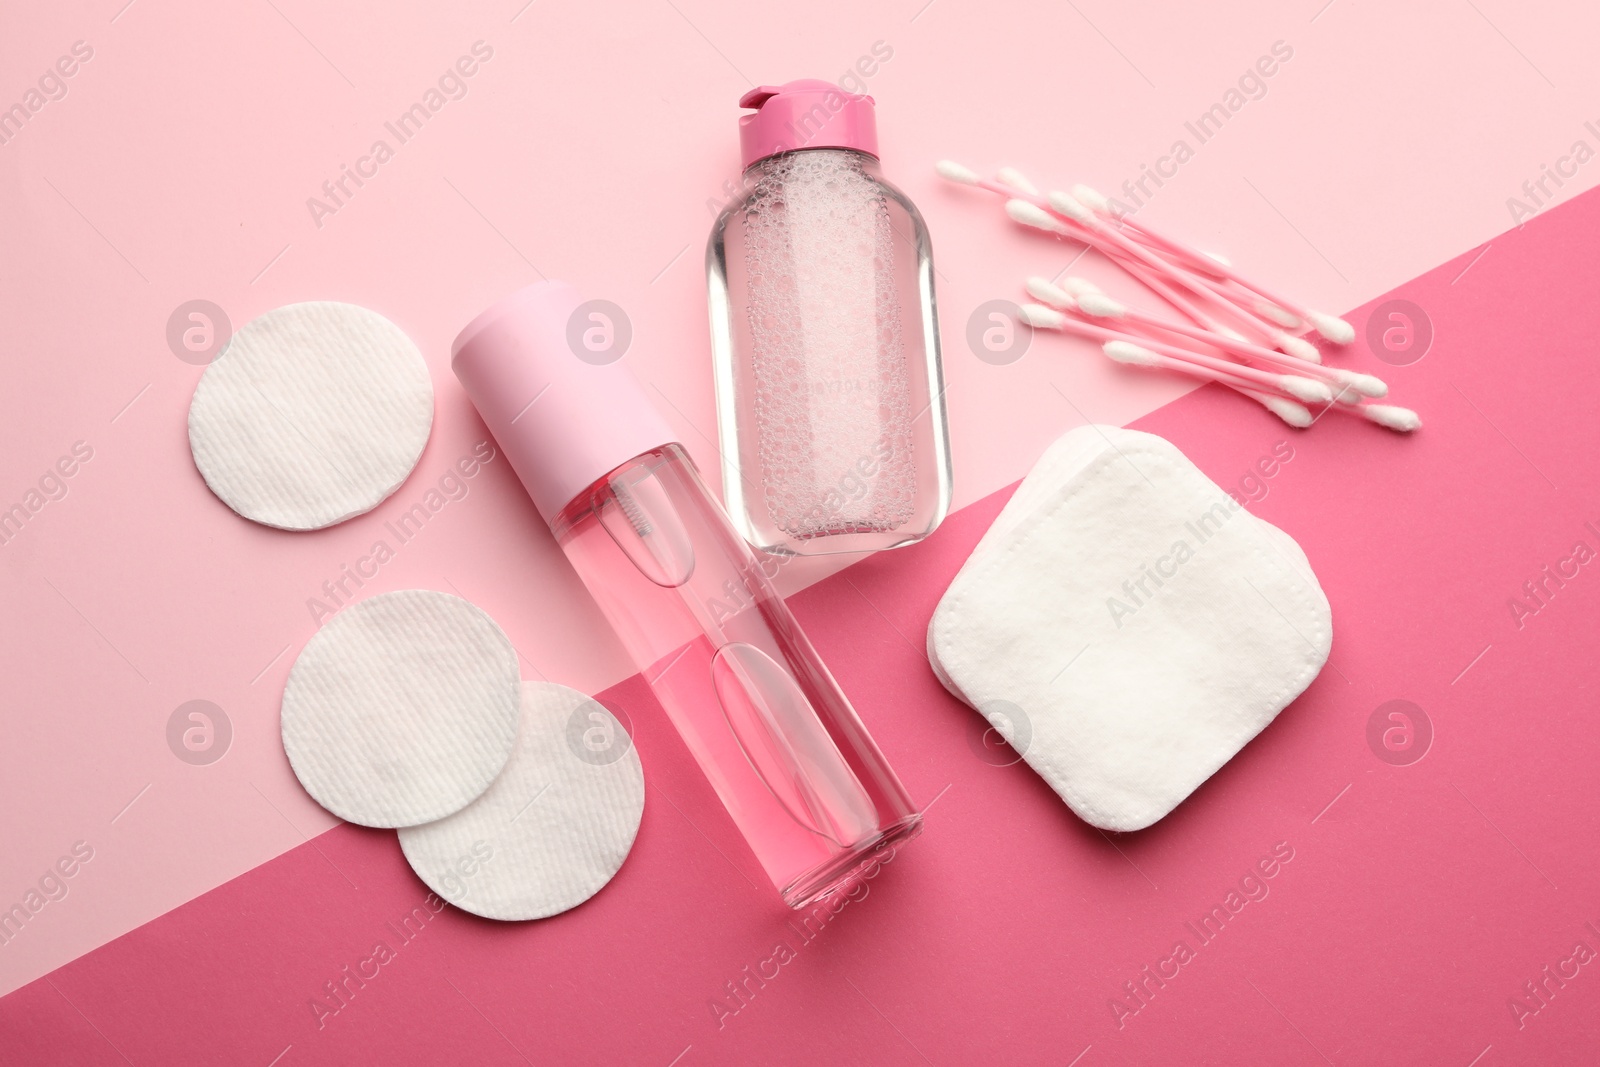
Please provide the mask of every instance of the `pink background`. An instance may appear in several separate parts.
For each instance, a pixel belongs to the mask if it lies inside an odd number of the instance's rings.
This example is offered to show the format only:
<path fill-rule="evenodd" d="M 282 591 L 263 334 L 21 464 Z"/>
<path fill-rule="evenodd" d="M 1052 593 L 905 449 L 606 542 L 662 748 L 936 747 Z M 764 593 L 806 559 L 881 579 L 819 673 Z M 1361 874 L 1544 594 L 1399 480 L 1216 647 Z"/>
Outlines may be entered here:
<path fill-rule="evenodd" d="M 1509 234 L 1506 200 L 1599 122 L 1589 9 L 1496 4 L 1136 6 L 810 5 L 796 12 L 710 4 L 455 4 L 435 12 L 264 1 L 224 12 L 162 0 L 117 1 L 4 16 L 0 105 L 15 100 L 78 39 L 95 54 L 0 152 L 0 303 L 10 343 L 0 376 L 0 504 L 10 505 L 79 440 L 94 456 L 1 552 L 1 899 L 8 904 L 81 839 L 96 855 L 0 955 L 1 1035 L 33 1052 L 81 1038 L 79 1056 L 150 1062 L 336 1062 L 362 1048 L 505 1049 L 496 1024 L 533 1058 L 706 1062 L 817 1060 L 970 1062 L 989 1049 L 1023 1062 L 1140 1062 L 1164 1056 L 1291 1063 L 1491 1062 L 1590 1062 L 1600 1036 L 1588 969 L 1519 1031 L 1504 1001 L 1600 922 L 1600 873 L 1594 864 L 1593 596 L 1582 578 L 1518 632 L 1504 602 L 1595 523 L 1592 411 L 1596 218 L 1592 196 Z M 365 946 L 354 925 L 421 899 L 391 837 L 335 826 L 293 781 L 277 738 L 277 698 L 293 655 L 316 628 L 306 603 L 484 433 L 447 371 L 449 339 L 484 304 L 543 273 L 623 305 L 636 328 L 630 356 L 709 477 L 717 472 L 700 258 L 710 210 L 737 168 L 736 99 L 751 83 L 842 72 L 882 40 L 894 53 L 873 75 L 886 171 L 925 211 L 936 247 L 960 512 L 930 545 L 865 562 L 798 597 L 797 610 L 917 798 L 933 807 L 928 834 L 721 1032 L 705 1002 L 767 947 L 784 916 L 504 467 L 494 463 L 362 592 L 418 586 L 459 590 L 506 627 L 532 675 L 617 694 L 631 709 L 652 788 L 638 848 L 614 886 L 569 916 L 512 931 L 444 913 L 439 953 L 315 1032 L 304 1000 Z M 1386 369 L 1358 344 L 1344 363 L 1383 372 L 1429 425 L 1412 441 L 1332 416 L 1298 436 L 1233 397 L 1203 389 L 1139 424 L 1170 436 L 1223 485 L 1235 481 L 1280 438 L 1298 451 L 1257 509 L 1304 544 L 1335 605 L 1331 668 L 1281 722 L 1166 823 L 1107 848 L 1023 769 L 988 767 L 967 747 L 973 716 L 943 696 L 918 656 L 927 611 L 1000 501 L 1050 439 L 1086 418 L 1126 424 L 1183 394 L 1183 383 L 1122 372 L 1052 336 L 1006 368 L 979 362 L 964 344 L 967 315 L 1032 273 L 1056 274 L 1078 251 L 1011 230 L 988 199 L 935 184 L 932 160 L 1015 164 L 1042 180 L 1116 186 L 1156 158 L 1278 39 L 1295 55 L 1153 201 L 1147 216 L 1329 310 L 1358 306 L 1443 263 L 1406 289 L 1440 332 L 1422 363 Z M 285 535 L 241 521 L 207 493 L 188 457 L 183 418 L 199 371 L 167 349 L 168 315 L 196 297 L 221 304 L 235 324 L 295 299 L 347 299 L 385 313 L 419 341 L 439 388 L 436 431 L 413 479 L 372 515 L 319 534 Z M 1297 849 L 1270 895 L 1120 1032 L 1104 1002 L 1277 840 Z M 305 203 L 479 39 L 494 57 L 338 214 L 313 223 Z M 1366 716 L 1397 696 L 1433 716 L 1437 748 L 1414 767 L 1389 768 L 1366 749 Z M 164 731 L 173 708 L 197 697 L 224 707 L 235 735 L 222 761 L 199 768 L 173 758 Z M 1592 160 L 1559 193 L 1566 200 L 1600 177 Z M 789 567 L 782 579 L 795 591 L 829 569 Z M 1110 279 L 1093 255 L 1073 269 Z"/>

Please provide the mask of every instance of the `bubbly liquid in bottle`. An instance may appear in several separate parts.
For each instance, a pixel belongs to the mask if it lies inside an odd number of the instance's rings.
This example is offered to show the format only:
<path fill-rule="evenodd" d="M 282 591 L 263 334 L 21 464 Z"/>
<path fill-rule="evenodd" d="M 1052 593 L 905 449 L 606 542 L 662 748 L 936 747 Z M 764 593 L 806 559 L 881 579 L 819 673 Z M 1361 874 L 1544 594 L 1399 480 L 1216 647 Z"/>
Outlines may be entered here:
<path fill-rule="evenodd" d="M 755 422 L 762 499 L 773 524 L 792 537 L 895 530 L 912 517 L 918 459 L 910 430 L 912 411 L 902 318 L 904 314 L 895 272 L 897 250 L 887 200 L 880 186 L 864 171 L 862 154 L 840 150 L 790 153 L 772 158 L 755 183 L 744 214 L 745 315 L 752 340 Z M 842 481 L 864 455 L 882 460 L 857 495 L 839 492 Z"/>
<path fill-rule="evenodd" d="M 876 159 L 852 148 L 818 148 L 774 154 L 749 166 L 742 195 L 722 213 L 711 237 L 708 266 L 725 496 L 735 523 L 751 543 L 777 553 L 858 551 L 892 547 L 922 538 L 938 524 L 949 504 L 949 469 L 929 244 L 921 218 L 907 199 L 879 176 Z"/>

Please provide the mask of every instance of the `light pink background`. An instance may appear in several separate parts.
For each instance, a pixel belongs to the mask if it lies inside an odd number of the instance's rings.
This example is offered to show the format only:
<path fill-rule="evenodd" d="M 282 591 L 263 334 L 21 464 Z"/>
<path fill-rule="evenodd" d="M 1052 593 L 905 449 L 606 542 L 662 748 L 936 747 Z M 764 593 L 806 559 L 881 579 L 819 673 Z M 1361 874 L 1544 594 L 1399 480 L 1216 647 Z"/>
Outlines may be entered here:
<path fill-rule="evenodd" d="M 841 73 L 882 40 L 894 54 L 872 77 L 886 170 L 925 211 L 936 245 L 959 507 L 1016 480 L 1048 440 L 1086 418 L 1123 424 L 1181 394 L 1182 383 L 1114 372 L 1085 349 L 1044 338 L 1023 361 L 1000 369 L 974 359 L 964 342 L 967 315 L 988 298 L 1019 299 L 1022 276 L 1060 271 L 1078 251 L 1009 229 L 990 200 L 934 183 L 930 163 L 947 155 L 981 168 L 1011 162 L 1042 180 L 1116 186 L 1159 156 L 1278 39 L 1295 55 L 1154 200 L 1148 216 L 1332 311 L 1354 306 L 1448 259 L 1468 268 L 1478 246 L 1511 224 L 1506 201 L 1600 119 L 1591 55 L 1600 17 L 1582 5 L 1436 4 L 1023 5 L 813 4 L 797 10 L 679 1 L 610 7 L 543 0 L 422 8 L 261 1 L 227 9 L 163 0 L 110 1 L 9 13 L 0 36 L 0 105 L 15 100 L 78 39 L 95 49 L 68 87 L 0 151 L 0 309 L 9 345 L 0 373 L 0 504 L 15 502 L 80 439 L 95 456 L 0 554 L 0 690 L 6 741 L 0 748 L 0 900 L 16 897 L 78 839 L 93 843 L 96 860 L 0 954 L 0 991 L 11 990 L 332 827 L 292 779 L 277 740 L 277 698 L 293 655 L 316 628 L 305 602 L 483 435 L 448 371 L 448 344 L 460 325 L 497 296 L 544 274 L 622 304 L 636 327 L 629 363 L 650 383 L 707 475 L 717 472 L 700 258 L 713 202 L 737 169 L 736 100 L 751 82 Z M 439 388 L 435 433 L 413 479 L 372 515 L 321 534 L 285 535 L 241 521 L 207 493 L 188 457 L 183 415 L 199 371 L 166 348 L 167 316 L 194 297 L 217 301 L 239 326 L 264 310 L 301 299 L 348 299 L 385 313 L 419 341 Z M 631 670 L 502 466 L 492 465 L 366 588 L 451 587 L 489 610 L 520 648 L 528 673 L 598 691 Z M 304 204 L 479 39 L 495 54 L 429 125 L 319 230 Z M 221 763 L 192 768 L 168 751 L 164 726 L 174 707 L 199 697 L 226 708 L 236 736 Z M 1600 177 L 1593 160 L 1559 192 L 1565 200 Z M 793 568 L 783 578 L 794 590 L 828 570 Z M 937 773 L 906 774 L 931 797 Z M 1108 278 L 1092 255 L 1075 269 Z"/>

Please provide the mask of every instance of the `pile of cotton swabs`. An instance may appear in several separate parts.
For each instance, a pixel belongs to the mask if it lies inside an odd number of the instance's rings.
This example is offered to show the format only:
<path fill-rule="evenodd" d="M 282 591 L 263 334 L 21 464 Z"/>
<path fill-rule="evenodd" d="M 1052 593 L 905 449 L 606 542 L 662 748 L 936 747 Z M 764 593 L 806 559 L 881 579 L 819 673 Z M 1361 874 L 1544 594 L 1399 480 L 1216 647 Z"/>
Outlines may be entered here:
<path fill-rule="evenodd" d="M 1371 401 L 1388 395 L 1388 385 L 1371 375 L 1322 365 L 1320 351 L 1299 333 L 1315 332 L 1338 346 L 1354 340 L 1354 329 L 1341 318 L 1305 307 L 1245 277 L 1223 258 L 1199 251 L 1127 214 L 1115 212 L 1109 199 L 1088 186 L 1074 185 L 1071 192 L 1042 193 L 1014 168 L 1003 168 L 990 180 L 955 162 L 943 161 L 936 168 L 942 178 L 1004 196 L 1006 213 L 1018 223 L 1092 246 L 1134 277 L 1189 321 L 1178 323 L 1112 299 L 1087 280 L 1068 276 L 1059 286 L 1037 276 L 1026 281 L 1026 290 L 1037 302 L 1022 306 L 1022 319 L 1033 327 L 1067 332 L 1099 341 L 1106 355 L 1121 363 L 1165 369 L 1225 385 L 1251 398 L 1291 425 L 1304 428 L 1316 420 L 1308 404 L 1361 417 L 1392 430 L 1408 433 L 1421 427 L 1420 417 L 1410 409 Z"/>

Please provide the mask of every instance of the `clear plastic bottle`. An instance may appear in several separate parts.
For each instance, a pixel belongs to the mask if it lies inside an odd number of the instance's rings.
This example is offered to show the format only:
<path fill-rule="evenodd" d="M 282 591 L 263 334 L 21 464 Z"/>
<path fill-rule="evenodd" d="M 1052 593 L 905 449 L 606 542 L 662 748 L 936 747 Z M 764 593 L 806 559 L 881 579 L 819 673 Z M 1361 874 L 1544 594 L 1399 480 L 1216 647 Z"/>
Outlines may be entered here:
<path fill-rule="evenodd" d="M 480 316 L 457 339 L 453 366 L 562 548 L 629 652 L 786 903 L 799 908 L 850 884 L 889 850 L 920 832 L 922 818 L 870 735 L 775 590 L 767 574 L 624 367 L 567 352 L 568 323 L 582 307 L 574 290 L 556 282 L 525 288 Z"/>
<path fill-rule="evenodd" d="M 921 215 L 902 193 L 883 178 L 878 164 L 873 100 L 822 81 L 806 80 L 752 90 L 739 103 L 757 111 L 740 119 L 745 167 L 742 192 L 719 214 L 707 247 L 708 284 L 725 500 L 735 523 L 750 543 L 772 554 L 801 554 L 870 551 L 916 542 L 936 529 L 950 506 L 950 468 L 930 242 Z"/>

